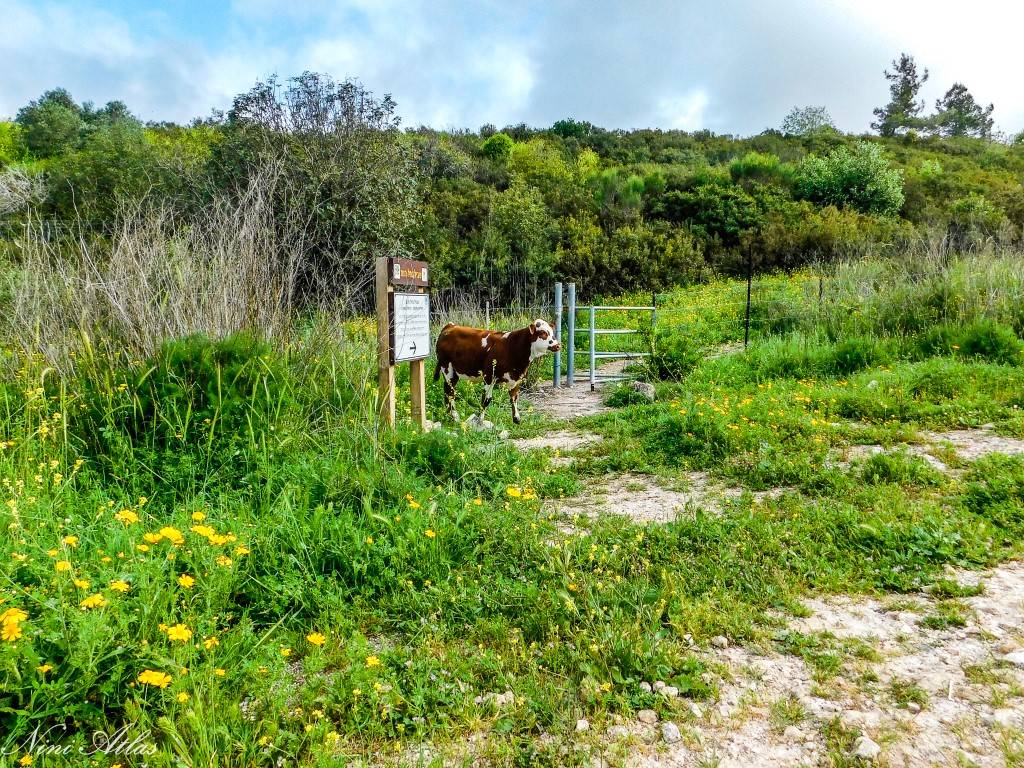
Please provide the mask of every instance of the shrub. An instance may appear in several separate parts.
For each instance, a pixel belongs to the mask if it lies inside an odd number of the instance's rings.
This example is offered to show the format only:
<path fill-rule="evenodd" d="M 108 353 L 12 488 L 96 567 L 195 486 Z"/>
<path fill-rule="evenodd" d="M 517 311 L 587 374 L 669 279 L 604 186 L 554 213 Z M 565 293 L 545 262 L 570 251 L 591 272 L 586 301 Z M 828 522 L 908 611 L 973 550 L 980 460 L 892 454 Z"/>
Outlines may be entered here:
<path fill-rule="evenodd" d="M 665 330 L 660 330 L 655 333 L 654 349 L 650 361 L 652 376 L 657 379 L 681 379 L 701 362 L 704 358 L 706 350 L 699 342 L 687 334 Z"/>
<path fill-rule="evenodd" d="M 993 320 L 981 319 L 967 325 L 941 324 L 928 329 L 920 335 L 916 343 L 919 351 L 925 356 L 958 354 L 962 356 L 979 358 L 991 362 L 1007 364 L 1017 364 L 1021 362 L 1021 354 L 1024 345 L 1011 327 Z"/>
<path fill-rule="evenodd" d="M 611 407 L 617 408 L 631 405 L 646 404 L 650 402 L 648 398 L 629 385 L 623 383 L 615 387 L 605 399 L 605 404 Z"/>
<path fill-rule="evenodd" d="M 730 175 L 735 182 L 750 181 L 770 182 L 776 181 L 788 184 L 792 176 L 792 167 L 781 162 L 777 155 L 752 151 L 732 161 L 729 166 Z"/>
<path fill-rule="evenodd" d="M 991 320 L 980 320 L 967 326 L 962 332 L 960 346 L 961 354 L 999 363 L 1015 364 L 1021 362 L 1022 343 L 1012 328 Z"/>
<path fill-rule="evenodd" d="M 687 223 L 694 231 L 705 239 L 717 238 L 727 247 L 738 246 L 742 232 L 760 226 L 762 218 L 755 199 L 742 189 L 714 184 L 704 184 L 689 191 L 668 191 L 663 197 L 660 209 L 656 212 L 672 223 Z"/>
<path fill-rule="evenodd" d="M 275 445 L 285 436 L 285 417 L 293 401 L 287 385 L 288 375 L 284 361 L 266 344 L 245 333 L 216 342 L 198 335 L 164 343 L 155 355 L 140 365 L 119 367 L 97 361 L 84 364 L 79 377 L 83 395 L 82 412 L 74 423 L 85 454 L 96 460 L 101 467 L 112 467 L 133 452 L 144 458 L 139 464 L 171 483 L 176 472 L 184 472 L 181 480 L 190 481 L 193 471 L 222 472 L 237 478 L 246 472 L 245 457 L 247 449 Z"/>
<path fill-rule="evenodd" d="M 918 457 L 908 455 L 902 452 L 892 453 L 881 452 L 870 456 L 863 465 L 861 475 L 864 481 L 869 484 L 889 483 L 903 485 L 936 485 L 941 481 L 938 473 L 923 460 Z"/>
<path fill-rule="evenodd" d="M 979 244 L 987 238 L 996 236 L 1007 221 L 1004 211 L 981 195 L 973 192 L 965 197 L 956 199 L 950 206 L 950 219 L 949 230 L 952 247 L 962 250 Z"/>
<path fill-rule="evenodd" d="M 947 323 L 930 327 L 920 335 L 917 341 L 918 350 L 925 356 L 951 355 L 958 349 L 960 338 L 960 329 Z"/>
<path fill-rule="evenodd" d="M 505 133 L 500 132 L 491 136 L 485 140 L 481 148 L 482 152 L 489 158 L 495 161 L 504 162 L 508 160 L 511 154 L 514 143 L 513 139 Z"/>
<path fill-rule="evenodd" d="M 830 365 L 831 373 L 842 375 L 847 375 L 879 364 L 887 358 L 880 344 L 876 339 L 865 337 L 847 339 L 836 345 L 832 350 Z"/>
<path fill-rule="evenodd" d="M 898 213 L 904 202 L 902 171 L 891 167 L 883 155 L 881 145 L 860 141 L 852 151 L 842 146 L 825 157 L 810 156 L 799 167 L 796 178 L 796 189 L 799 196 L 824 205 L 849 206 L 864 213 L 893 216 Z"/>

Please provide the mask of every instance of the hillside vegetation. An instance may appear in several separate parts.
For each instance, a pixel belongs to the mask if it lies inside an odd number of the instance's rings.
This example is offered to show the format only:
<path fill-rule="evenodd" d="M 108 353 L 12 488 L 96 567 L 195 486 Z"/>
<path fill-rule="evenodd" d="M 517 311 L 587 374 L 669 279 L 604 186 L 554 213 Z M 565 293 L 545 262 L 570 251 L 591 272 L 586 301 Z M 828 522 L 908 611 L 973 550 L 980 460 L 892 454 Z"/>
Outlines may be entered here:
<path fill-rule="evenodd" d="M 236 97 L 230 112 L 186 126 L 140 123 L 124 104 L 80 105 L 64 90 L 49 91 L 0 128 L 0 212 L 7 238 L 17 238 L 30 206 L 54 235 L 83 230 L 102 239 L 116 227 L 117 214 L 140 205 L 163 207 L 187 223 L 223 194 L 238 196 L 271 164 L 279 170 L 271 208 L 283 231 L 301 222 L 303 247 L 315 272 L 302 280 L 304 294 L 344 295 L 358 306 L 366 305 L 368 264 L 375 253 L 430 257 L 439 298 L 464 294 L 505 305 L 545 297 L 554 278 L 577 281 L 587 297 L 637 290 L 661 290 L 743 270 L 749 251 L 758 271 L 798 268 L 809 264 L 916 249 L 947 252 L 987 246 L 1008 247 L 1020 242 L 1024 216 L 1024 147 L 1019 140 L 992 140 L 990 119 L 967 95 L 926 120 L 899 100 L 917 92 L 896 90 L 876 136 L 849 136 L 834 129 L 823 109 L 794 110 L 783 126 L 746 139 L 703 131 L 609 130 L 567 118 L 545 129 L 522 125 L 447 133 L 424 128 L 401 129 L 395 102 L 369 94 L 357 84 L 308 73 L 283 83 L 271 79 Z"/>
<path fill-rule="evenodd" d="M 936 631 L 968 625 L 967 588 L 948 575 L 1018 557 L 1024 526 L 1024 458 L 958 453 L 942 436 L 969 428 L 1011 447 L 1024 437 L 1023 144 L 991 136 L 991 113 L 954 86 L 929 118 L 915 100 L 913 61 L 900 61 L 874 136 L 844 136 L 817 110 L 795 110 L 782 130 L 745 138 L 673 131 L 609 131 L 578 121 L 453 133 L 400 128 L 394 102 L 315 74 L 257 84 L 224 114 L 188 125 L 143 125 L 118 101 L 99 108 L 52 90 L 0 125 L 0 244 L 5 258 L 0 307 L 0 766 L 80 765 L 96 735 L 126 728 L 150 766 L 551 765 L 623 764 L 630 755 L 609 729 L 643 710 L 686 725 L 729 684 L 729 673 L 706 648 L 742 644 L 803 661 L 822 690 L 875 652 L 867 643 L 790 630 L 809 596 L 931 592 L 920 626 Z M 382 255 L 425 257 L 433 267 L 433 305 L 445 318 L 473 318 L 484 298 L 503 306 L 492 326 L 519 327 L 557 279 L 578 281 L 582 296 L 645 304 L 657 292 L 657 321 L 612 311 L 601 322 L 635 329 L 652 356 L 635 371 L 656 385 L 654 402 L 625 387 L 602 391 L 607 405 L 571 421 L 585 439 L 567 452 L 519 442 L 567 427 L 532 407 L 521 426 L 495 403 L 493 432 L 445 422 L 441 387 L 429 388 L 429 416 L 445 426 L 422 434 L 409 427 L 407 369 L 399 369 L 400 423 L 392 430 L 377 421 L 375 325 L 369 318 L 373 258 Z M 600 507 L 594 493 L 610 478 L 687 490 L 697 482 L 729 488 L 728 496 L 638 516 Z M 822 725 L 823 765 L 850 766 L 854 736 L 837 718 Z M 926 693 L 898 681 L 875 698 L 929 707 Z M 750 348 L 743 350 L 746 263 L 756 265 Z M 99 768 L 141 764 L 142 754 L 89 754 Z M 798 704 L 783 701 L 772 713 L 776 727 L 803 721 Z M 1007 764 L 1024 753 L 1019 730 L 999 732 Z M 1021 701 L 1019 686 L 993 689 L 993 702 Z M 40 754 L 32 739 L 61 744 L 64 754 Z M 996 687 L 999 669 L 974 673 Z"/>
<path fill-rule="evenodd" d="M 685 701 L 714 698 L 717 679 L 696 650 L 714 635 L 768 643 L 815 660 L 825 680 L 855 648 L 815 649 L 772 628 L 806 593 L 911 591 L 942 577 L 946 564 L 978 567 L 1018 554 L 1024 516 L 1024 461 L 1002 457 L 956 463 L 963 471 L 944 476 L 914 454 L 897 452 L 848 466 L 829 458 L 849 444 L 911 442 L 920 431 L 992 424 L 999 433 L 1024 436 L 1019 260 L 986 256 L 928 265 L 923 278 L 895 261 L 870 261 L 839 267 L 830 277 L 834 301 L 807 310 L 802 274 L 765 284 L 787 325 L 764 331 L 751 351 L 718 357 L 690 354 L 734 339 L 738 330 L 665 321 L 658 402 L 625 406 L 579 422 L 605 437 L 566 466 L 544 451 L 523 453 L 490 434 L 451 428 L 426 434 L 377 428 L 371 325 L 312 317 L 265 342 L 248 335 L 167 339 L 148 352 L 125 336 L 96 347 L 86 327 L 56 371 L 43 357 L 7 347 L 3 393 L 3 527 L 0 718 L 10 765 L 33 729 L 65 725 L 72 745 L 127 722 L 159 746 L 149 765 L 333 765 L 338 758 L 384 763 L 414 760 L 419 744 L 432 743 L 433 755 L 472 755 L 498 763 L 585 764 L 594 743 L 574 734 L 574 723 L 652 707 L 666 717 L 685 717 Z M 669 524 L 637 524 L 616 515 L 568 518 L 549 507 L 606 472 L 628 470 L 669 478 L 697 468 L 747 490 L 721 512 L 695 509 Z M 744 289 L 726 281 L 668 294 L 665 307 L 714 306 Z M 496 408 L 491 414 L 516 434 L 532 434 L 545 425 L 536 415 L 517 429 Z M 679 689 L 682 699 L 666 699 L 640 686 L 658 678 Z M 432 415 L 441 418 L 440 391 L 431 391 Z M 754 491 L 773 488 L 784 493 L 755 499 Z"/>

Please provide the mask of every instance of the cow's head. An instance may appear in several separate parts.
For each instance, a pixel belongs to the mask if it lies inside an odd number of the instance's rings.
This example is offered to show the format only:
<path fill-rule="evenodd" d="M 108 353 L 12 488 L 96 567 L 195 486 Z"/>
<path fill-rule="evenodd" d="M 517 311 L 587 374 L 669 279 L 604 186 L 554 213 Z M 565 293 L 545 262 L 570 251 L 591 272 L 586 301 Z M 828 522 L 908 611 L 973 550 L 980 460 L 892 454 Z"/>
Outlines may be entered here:
<path fill-rule="evenodd" d="M 560 348 L 560 343 L 556 337 L 550 324 L 546 321 L 542 319 L 537 319 L 530 324 L 529 329 L 531 341 L 531 359 L 537 358 L 550 351 L 558 351 Z"/>

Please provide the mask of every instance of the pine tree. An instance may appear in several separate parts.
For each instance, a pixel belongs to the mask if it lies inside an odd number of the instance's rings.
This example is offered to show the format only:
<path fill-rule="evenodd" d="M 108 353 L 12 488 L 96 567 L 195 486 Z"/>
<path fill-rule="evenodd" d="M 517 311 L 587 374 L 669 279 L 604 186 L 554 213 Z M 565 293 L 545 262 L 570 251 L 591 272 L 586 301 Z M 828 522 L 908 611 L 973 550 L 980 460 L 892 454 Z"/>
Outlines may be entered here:
<path fill-rule="evenodd" d="M 914 58 L 906 53 L 901 53 L 900 58 L 893 61 L 893 71 L 885 71 L 885 77 L 890 83 L 890 103 L 873 111 L 878 121 L 871 123 L 871 128 L 878 131 L 883 136 L 894 136 L 905 130 L 921 127 L 926 123 L 919 116 L 924 107 L 924 101 L 917 101 L 918 93 L 928 78 L 928 69 L 924 70 L 923 75 L 919 76 Z"/>
<path fill-rule="evenodd" d="M 942 98 L 936 101 L 936 114 L 932 119 L 936 131 L 945 136 L 973 136 L 983 138 L 991 137 L 993 125 L 992 113 L 995 105 L 990 104 L 983 109 L 962 83 L 955 83 Z"/>

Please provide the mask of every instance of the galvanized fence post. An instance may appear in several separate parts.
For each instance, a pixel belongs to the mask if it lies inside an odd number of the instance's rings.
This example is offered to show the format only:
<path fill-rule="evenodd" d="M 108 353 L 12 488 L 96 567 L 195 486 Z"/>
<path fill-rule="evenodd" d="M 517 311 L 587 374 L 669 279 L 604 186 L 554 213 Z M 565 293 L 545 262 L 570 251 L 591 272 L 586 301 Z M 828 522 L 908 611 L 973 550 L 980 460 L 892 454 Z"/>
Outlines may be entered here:
<path fill-rule="evenodd" d="M 568 341 L 566 386 L 570 387 L 574 386 L 575 363 L 576 319 L 576 287 L 575 283 L 568 283 L 568 295 L 567 331 Z"/>
<path fill-rule="evenodd" d="M 750 321 L 751 299 L 752 269 L 752 251 L 748 245 L 747 272 L 746 301 L 744 335 L 744 349 L 747 348 L 749 341 Z"/>
<path fill-rule="evenodd" d="M 589 316 L 589 347 L 590 369 L 590 387 L 591 391 L 595 391 L 596 379 L 596 310 L 594 305 L 591 305 Z"/>
<path fill-rule="evenodd" d="M 657 292 L 652 293 L 651 316 L 651 334 L 650 353 L 653 357 L 655 350 L 656 329 L 657 317 Z"/>
<path fill-rule="evenodd" d="M 561 342 L 562 332 L 563 290 L 563 286 L 561 282 L 555 282 L 554 308 L 555 316 L 555 338 Z M 553 358 L 553 388 L 559 388 L 561 379 L 561 351 L 555 351 Z"/>

